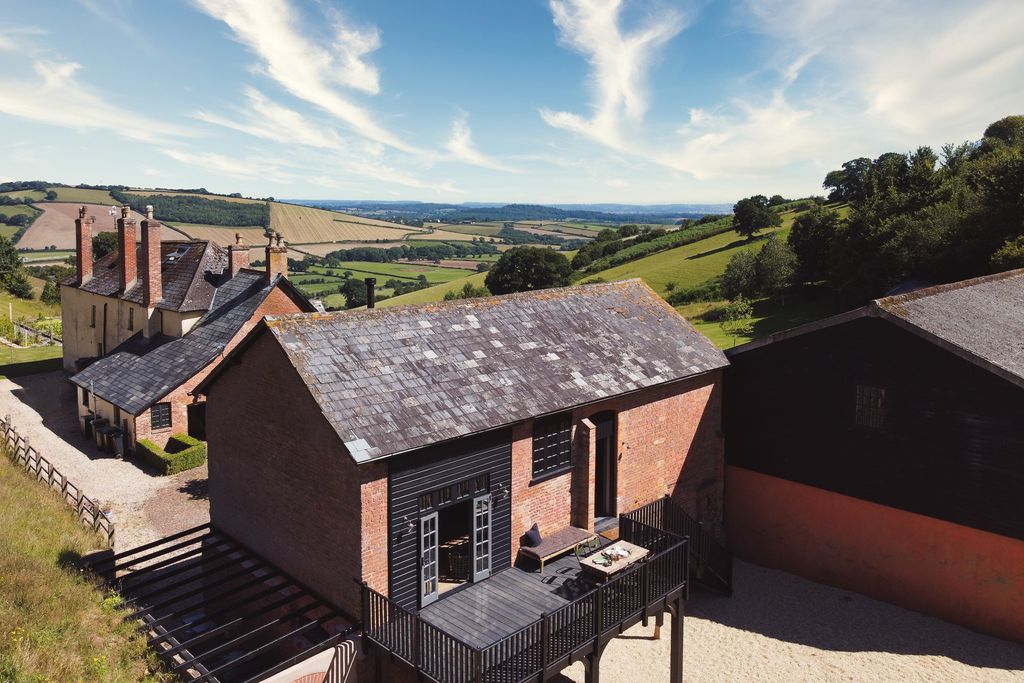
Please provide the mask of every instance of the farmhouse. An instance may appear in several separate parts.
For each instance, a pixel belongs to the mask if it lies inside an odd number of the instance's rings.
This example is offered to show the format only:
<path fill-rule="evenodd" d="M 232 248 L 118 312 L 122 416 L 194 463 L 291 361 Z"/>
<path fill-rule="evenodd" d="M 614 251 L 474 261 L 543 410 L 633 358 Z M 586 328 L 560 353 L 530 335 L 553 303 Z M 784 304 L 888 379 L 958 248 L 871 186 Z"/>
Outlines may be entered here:
<path fill-rule="evenodd" d="M 707 548 L 723 538 L 723 440 L 720 428 L 721 380 L 726 358 L 639 279 L 478 299 L 341 313 L 267 317 L 196 389 L 208 398 L 211 524 L 361 620 L 368 642 L 432 680 L 464 680 L 471 667 L 490 672 L 483 680 L 544 680 L 581 658 L 596 681 L 602 645 L 630 624 L 671 613 L 680 637 L 688 547 L 674 521 L 688 519 L 691 542 L 700 533 Z M 631 560 L 604 570 L 609 582 L 593 581 L 572 550 L 617 536 L 632 548 Z M 673 681 L 681 676 L 681 638 L 673 638 Z M 530 557 L 548 560 L 542 569 Z"/>
<path fill-rule="evenodd" d="M 1024 269 L 883 298 L 857 310 L 755 341 L 727 352 L 731 363 L 727 384 L 727 521 L 734 552 L 750 560 L 863 593 L 1012 640 L 1024 641 L 1024 424 Z"/>
<path fill-rule="evenodd" d="M 162 448 L 173 434 L 186 433 L 198 439 L 205 439 L 205 405 L 189 394 L 214 366 L 264 315 L 310 311 L 314 309 L 287 280 L 286 246 L 267 245 L 266 270 L 248 269 L 248 246 L 237 243 L 225 250 L 209 241 L 160 241 L 160 225 L 150 214 L 141 223 L 141 244 L 136 243 L 136 225 L 125 206 L 117 223 L 119 248 L 93 262 L 90 218 L 83 207 L 76 222 L 77 274 L 61 284 L 65 368 L 78 391 L 78 412 L 84 429 L 111 448 L 129 452 L 139 439 L 149 439 Z"/>

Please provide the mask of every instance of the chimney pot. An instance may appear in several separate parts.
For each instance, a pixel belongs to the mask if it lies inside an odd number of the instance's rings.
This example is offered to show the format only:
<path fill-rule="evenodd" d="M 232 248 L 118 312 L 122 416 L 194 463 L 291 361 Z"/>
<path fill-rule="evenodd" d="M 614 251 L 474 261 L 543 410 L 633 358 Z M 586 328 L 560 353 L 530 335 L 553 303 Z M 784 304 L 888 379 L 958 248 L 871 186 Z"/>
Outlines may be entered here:
<path fill-rule="evenodd" d="M 153 220 L 153 206 L 151 205 L 146 205 L 145 210 L 147 219 L 152 220 Z"/>
<path fill-rule="evenodd" d="M 288 272 L 287 259 L 288 247 L 281 244 L 282 236 L 278 233 L 270 233 L 270 243 L 265 247 L 266 259 L 266 270 L 268 279 L 273 280 L 278 274 L 287 278 Z M 277 244 L 272 243 L 276 240 Z"/>
<path fill-rule="evenodd" d="M 126 220 L 130 215 L 130 206 L 126 204 L 121 206 L 121 217 Z"/>

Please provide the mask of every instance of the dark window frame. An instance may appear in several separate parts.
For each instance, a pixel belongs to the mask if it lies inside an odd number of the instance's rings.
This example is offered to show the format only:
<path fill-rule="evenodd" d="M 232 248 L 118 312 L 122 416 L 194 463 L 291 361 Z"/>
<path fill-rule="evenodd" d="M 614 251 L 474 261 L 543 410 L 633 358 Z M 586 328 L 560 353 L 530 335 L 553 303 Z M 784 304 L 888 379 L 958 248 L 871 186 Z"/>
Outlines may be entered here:
<path fill-rule="evenodd" d="M 883 430 L 886 424 L 887 410 L 887 392 L 885 387 L 876 384 L 857 382 L 855 386 L 854 409 L 854 424 L 859 428 L 874 431 Z"/>
<path fill-rule="evenodd" d="M 539 483 L 571 471 L 574 465 L 572 449 L 572 414 L 568 412 L 548 416 L 536 420 L 533 425 L 532 442 L 532 483 Z"/>
<path fill-rule="evenodd" d="M 128 326 L 128 330 L 130 331 L 134 330 L 134 308 L 129 308 Z"/>
<path fill-rule="evenodd" d="M 82 396 L 81 403 L 83 407 L 90 408 L 90 390 L 82 388 Z"/>
<path fill-rule="evenodd" d="M 150 410 L 150 415 L 151 429 L 154 431 L 168 429 L 172 428 L 172 415 L 171 404 L 168 402 L 154 404 Z M 166 411 L 166 425 L 162 415 L 158 418 L 157 410 L 159 409 L 161 412 Z"/>
<path fill-rule="evenodd" d="M 97 308 L 95 304 L 91 306 L 91 320 L 90 327 L 95 329 L 96 325 L 97 313 Z"/>

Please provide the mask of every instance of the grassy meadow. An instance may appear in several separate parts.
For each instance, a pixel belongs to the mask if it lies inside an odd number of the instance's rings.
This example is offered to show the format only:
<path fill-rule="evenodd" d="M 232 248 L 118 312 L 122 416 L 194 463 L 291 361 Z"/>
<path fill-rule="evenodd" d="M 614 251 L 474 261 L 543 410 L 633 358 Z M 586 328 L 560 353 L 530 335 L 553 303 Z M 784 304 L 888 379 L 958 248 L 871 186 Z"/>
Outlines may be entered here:
<path fill-rule="evenodd" d="M 93 204 L 114 205 L 120 204 L 105 190 L 99 190 L 68 187 L 54 187 L 50 189 L 57 193 L 57 202 L 67 202 Z"/>
<path fill-rule="evenodd" d="M 73 562 L 88 552 L 102 548 L 102 540 L 80 524 L 72 511 L 55 495 L 2 455 L 0 459 L 0 588 L 0 680 L 27 683 L 94 681 L 109 683 L 172 680 L 169 674 L 159 673 L 145 647 L 147 639 L 130 623 L 124 623 L 115 597 L 109 597 L 85 575 L 73 569 Z"/>
<path fill-rule="evenodd" d="M 407 304 L 419 304 L 442 301 L 446 293 L 461 290 L 466 282 L 478 287 L 483 286 L 487 273 L 477 273 L 462 278 L 416 291 L 379 302 L 379 306 L 383 307 Z"/>

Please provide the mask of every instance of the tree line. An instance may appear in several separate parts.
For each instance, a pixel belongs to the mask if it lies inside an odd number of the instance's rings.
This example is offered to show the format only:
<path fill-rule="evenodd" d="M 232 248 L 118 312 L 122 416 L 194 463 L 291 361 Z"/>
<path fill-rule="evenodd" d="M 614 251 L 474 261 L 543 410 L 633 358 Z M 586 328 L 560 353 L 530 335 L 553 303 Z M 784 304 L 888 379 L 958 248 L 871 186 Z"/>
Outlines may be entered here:
<path fill-rule="evenodd" d="M 146 205 L 153 205 L 154 215 L 160 220 L 233 227 L 254 226 L 269 227 L 270 215 L 269 203 L 261 202 L 232 202 L 188 195 L 142 195 L 130 193 L 120 190 L 111 190 L 110 194 L 118 202 L 128 205 L 134 210 L 144 214 Z"/>

